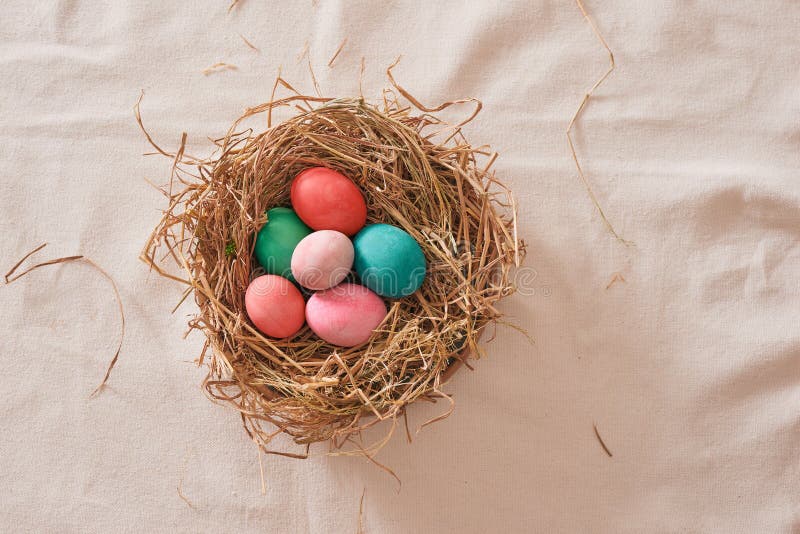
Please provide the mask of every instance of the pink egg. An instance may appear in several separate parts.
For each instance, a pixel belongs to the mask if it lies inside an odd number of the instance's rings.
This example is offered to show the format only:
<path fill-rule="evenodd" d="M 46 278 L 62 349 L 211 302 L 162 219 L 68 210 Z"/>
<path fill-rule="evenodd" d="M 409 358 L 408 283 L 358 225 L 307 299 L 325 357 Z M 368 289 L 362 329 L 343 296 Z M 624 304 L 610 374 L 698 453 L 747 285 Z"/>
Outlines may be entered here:
<path fill-rule="evenodd" d="M 335 287 L 312 295 L 306 306 L 306 320 L 315 334 L 328 343 L 345 347 L 360 345 L 368 340 L 374 330 L 387 315 L 386 305 L 379 296 L 364 286 L 350 283 L 343 283 Z"/>
<path fill-rule="evenodd" d="M 310 234 L 301 240 L 294 249 L 291 260 L 291 270 L 296 281 L 306 288 L 314 290 L 321 290 L 330 288 L 340 283 L 351 271 L 354 259 L 354 250 L 352 242 L 345 234 L 332 230 L 321 230 Z"/>
<path fill-rule="evenodd" d="M 271 337 L 278 338 L 285 338 L 293 335 L 301 329 L 304 323 L 304 312 L 305 304 L 301 293 L 288 279 L 275 275 L 262 275 L 251 281 L 245 295 L 245 305 L 248 316 L 258 330 Z"/>

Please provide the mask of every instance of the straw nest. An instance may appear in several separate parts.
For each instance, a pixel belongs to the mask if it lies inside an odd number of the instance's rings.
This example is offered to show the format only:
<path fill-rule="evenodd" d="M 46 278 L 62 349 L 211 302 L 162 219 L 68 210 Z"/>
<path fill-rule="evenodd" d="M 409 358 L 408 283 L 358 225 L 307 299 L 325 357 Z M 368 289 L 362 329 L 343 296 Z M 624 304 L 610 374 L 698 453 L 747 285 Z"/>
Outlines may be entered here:
<path fill-rule="evenodd" d="M 184 298 L 193 293 L 199 312 L 188 325 L 204 332 L 207 340 L 198 361 L 209 369 L 203 388 L 211 399 L 234 407 L 241 415 L 245 429 L 264 452 L 305 458 L 310 443 L 329 440 L 332 453 L 365 453 L 369 458 L 386 442 L 412 401 L 446 399 L 450 406 L 430 423 L 448 416 L 454 401 L 440 388 L 463 361 L 480 356 L 478 338 L 487 326 L 501 318 L 496 303 L 513 292 L 511 269 L 519 263 L 525 248 L 517 239 L 513 195 L 489 170 L 496 156 L 485 147 L 471 147 L 460 128 L 478 113 L 481 104 L 471 99 L 451 102 L 427 109 L 396 83 L 387 71 L 394 88 L 385 90 L 378 106 L 359 98 L 330 99 L 299 94 L 280 77 L 275 84 L 295 91 L 290 95 L 249 109 L 216 144 L 218 148 L 210 158 L 194 158 L 184 153 L 186 134 L 177 153 L 163 151 L 144 133 L 159 153 L 174 159 L 169 185 L 161 188 L 169 204 L 145 247 L 141 258 L 159 273 L 187 285 Z M 404 299 L 387 301 L 388 315 L 366 344 L 346 350 L 323 342 L 306 326 L 292 339 L 275 340 L 265 337 L 252 326 L 245 312 L 244 295 L 249 282 L 260 273 L 252 254 L 256 234 L 271 207 L 289 205 L 290 182 L 298 172 L 313 165 L 334 168 L 354 180 L 366 197 L 369 222 L 389 223 L 403 228 L 420 243 L 428 263 L 428 274 L 420 290 Z M 436 116 L 452 104 L 474 103 L 474 113 L 463 123 L 451 127 Z M 362 431 L 384 420 L 391 421 L 386 437 L 368 445 L 361 441 Z M 269 443 L 282 432 L 306 448 L 301 453 L 273 450 Z M 268 120 L 268 128 L 260 134 L 243 127 L 244 122 L 259 114 Z M 286 121 L 271 127 L 272 111 L 283 106 L 297 113 Z M 182 275 L 163 263 L 174 262 Z"/>

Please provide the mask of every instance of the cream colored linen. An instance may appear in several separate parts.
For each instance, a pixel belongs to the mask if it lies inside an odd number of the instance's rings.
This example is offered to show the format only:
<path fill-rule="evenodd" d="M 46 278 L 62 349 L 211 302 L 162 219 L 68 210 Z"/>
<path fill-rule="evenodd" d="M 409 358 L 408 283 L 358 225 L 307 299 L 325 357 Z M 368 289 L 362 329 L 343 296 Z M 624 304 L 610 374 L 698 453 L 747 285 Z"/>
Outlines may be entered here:
<path fill-rule="evenodd" d="M 88 400 L 115 345 L 119 325 L 111 288 L 87 265 L 65 265 L 38 271 L 0 291 L 4 390 L 0 444 L 0 530 L 20 532 L 356 532 L 361 491 L 365 489 L 364 526 L 371 533 L 596 532 L 600 533 L 800 532 L 800 328 L 798 323 L 800 250 L 800 4 L 789 0 L 753 2 L 612 0 L 586 3 L 616 54 L 618 68 L 591 100 L 576 130 L 577 151 L 608 217 L 633 247 L 621 246 L 605 228 L 577 175 L 563 133 L 583 93 L 606 68 L 607 58 L 575 5 L 570 0 L 501 2 L 333 2 L 244 0 L 228 14 L 226 2 L 9 1 L 0 14 L 0 177 L 0 248 L 6 268 L 40 242 L 51 242 L 39 258 L 84 253 L 109 270 L 120 286 L 128 321 L 122 356 L 104 394 Z M 452 418 L 423 430 L 409 446 L 399 432 L 378 458 L 402 478 L 402 486 L 361 458 L 325 458 L 321 447 L 310 461 L 264 458 L 266 494 L 262 496 L 257 454 L 233 412 L 209 403 L 197 387 L 204 373 L 191 363 L 203 343 L 199 334 L 181 340 L 191 303 L 170 315 L 182 289 L 150 273 L 136 258 L 165 201 L 143 179 L 164 183 L 171 162 L 142 154 L 150 150 L 134 121 L 132 107 L 143 89 L 143 120 L 162 147 L 174 151 L 184 130 L 189 133 L 190 152 L 203 155 L 245 107 L 268 100 L 278 67 L 297 86 L 312 91 L 305 62 L 296 60 L 307 42 L 321 91 L 334 97 L 357 94 L 360 59 L 365 56 L 364 93 L 374 99 L 385 85 L 384 68 L 402 53 L 396 78 L 427 104 L 465 95 L 483 99 L 485 112 L 466 130 L 472 140 L 498 149 L 497 171 L 518 193 L 521 233 L 529 244 L 527 292 L 505 302 L 502 308 L 537 340 L 533 346 L 512 329 L 500 328 L 474 373 L 460 373 L 447 388 L 458 403 Z M 411 410 L 412 428 L 445 408 L 425 405 Z M 220 61 L 238 69 L 204 76 L 201 70 Z M 592 431 L 595 424 L 614 456 L 606 456 Z M 326 64 L 344 37 L 348 41 L 331 70 Z M 240 34 L 261 50 L 247 48 Z"/>

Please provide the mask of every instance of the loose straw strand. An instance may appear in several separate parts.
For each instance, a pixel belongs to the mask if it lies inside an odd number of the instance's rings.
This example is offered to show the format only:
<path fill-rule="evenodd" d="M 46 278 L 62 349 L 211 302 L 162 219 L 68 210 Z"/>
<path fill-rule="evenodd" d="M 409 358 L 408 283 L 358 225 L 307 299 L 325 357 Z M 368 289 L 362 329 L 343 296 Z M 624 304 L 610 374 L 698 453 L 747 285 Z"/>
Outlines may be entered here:
<path fill-rule="evenodd" d="M 338 57 L 342 51 L 346 44 L 348 40 L 348 37 L 345 37 L 331 58 L 328 63 L 328 68 L 332 68 L 335 61 Z"/>
<path fill-rule="evenodd" d="M 582 0 L 576 0 L 576 3 L 582 14 L 589 24 L 593 32 L 607 52 L 609 59 L 609 67 L 604 73 L 585 94 L 569 123 L 566 133 L 569 148 L 574 162 L 580 178 L 586 189 L 591 200 L 601 217 L 606 227 L 615 238 L 626 246 L 633 245 L 631 241 L 626 240 L 619 235 L 605 214 L 581 166 L 577 155 L 572 136 L 572 131 L 576 123 L 594 92 L 610 75 L 615 69 L 615 61 L 613 53 L 608 44 L 596 26 L 592 18 L 585 9 Z"/>
<path fill-rule="evenodd" d="M 106 384 L 114 367 L 118 360 L 121 350 L 125 334 L 125 316 L 121 296 L 114 280 L 110 274 L 89 258 L 81 255 L 69 256 L 46 261 L 34 265 L 30 267 L 18 274 L 14 275 L 16 271 L 27 259 L 48 245 L 44 243 L 28 253 L 11 268 L 5 275 L 5 283 L 9 284 L 39 268 L 57 264 L 77 261 L 81 261 L 91 266 L 110 282 L 113 290 L 118 307 L 121 322 L 119 339 L 116 350 L 107 368 L 104 376 L 101 382 L 90 394 L 90 398 L 96 396 Z"/>

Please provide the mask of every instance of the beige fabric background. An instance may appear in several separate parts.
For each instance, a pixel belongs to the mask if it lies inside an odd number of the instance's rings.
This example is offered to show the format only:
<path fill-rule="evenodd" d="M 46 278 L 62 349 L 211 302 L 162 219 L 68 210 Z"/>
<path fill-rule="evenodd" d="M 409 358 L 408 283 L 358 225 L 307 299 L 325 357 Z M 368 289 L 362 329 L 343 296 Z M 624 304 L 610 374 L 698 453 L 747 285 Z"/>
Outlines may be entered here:
<path fill-rule="evenodd" d="M 0 530 L 20 532 L 356 532 L 360 494 L 365 487 L 364 526 L 370 533 L 599 532 L 800 533 L 800 326 L 798 322 L 800 250 L 800 4 L 793 1 L 587 1 L 616 55 L 619 66 L 584 112 L 575 137 L 585 168 L 612 223 L 637 246 L 626 249 L 609 235 L 578 179 L 563 134 L 581 95 L 607 67 L 605 54 L 571 0 L 501 2 L 243 2 L 228 15 L 226 2 L 20 1 L 4 2 L 0 22 L 0 246 L 3 271 L 37 243 L 50 241 L 40 259 L 83 252 L 105 267 L 119 283 L 129 323 L 122 356 L 106 392 L 88 400 L 115 345 L 119 323 L 108 283 L 84 264 L 48 268 L 0 290 L 2 388 L 0 445 Z M 209 403 L 197 387 L 204 373 L 191 363 L 203 342 L 198 334 L 181 340 L 191 303 L 170 314 L 181 288 L 149 274 L 136 258 L 164 203 L 143 179 L 165 182 L 170 162 L 150 156 L 131 109 L 143 88 L 143 118 L 157 140 L 171 150 L 187 130 L 192 151 L 202 153 L 245 107 L 267 100 L 278 67 L 301 88 L 311 89 L 306 67 L 295 60 L 307 40 L 322 92 L 338 96 L 357 93 L 360 57 L 366 56 L 365 95 L 376 96 L 385 84 L 384 68 L 403 53 L 396 77 L 426 103 L 468 95 L 483 99 L 485 111 L 466 133 L 477 143 L 491 143 L 501 154 L 496 168 L 519 195 L 521 233 L 529 244 L 527 294 L 508 300 L 502 308 L 537 340 L 534 347 L 513 330 L 500 329 L 473 373 L 459 374 L 448 387 L 459 403 L 453 417 L 422 432 L 411 446 L 398 436 L 379 457 L 402 477 L 403 487 L 362 459 L 316 457 L 306 462 L 265 458 L 266 495 L 261 495 L 257 455 L 233 412 Z M 222 60 L 239 69 L 203 77 L 201 69 Z M 417 425 L 442 408 L 428 405 L 411 410 Z M 325 65 L 345 35 L 350 39 L 332 70 Z M 614 456 L 606 457 L 592 431 L 595 422 Z M 239 33 L 261 48 L 261 55 L 245 47 Z M 627 281 L 605 286 L 618 271 Z M 179 482 L 192 510 L 176 492 Z"/>

